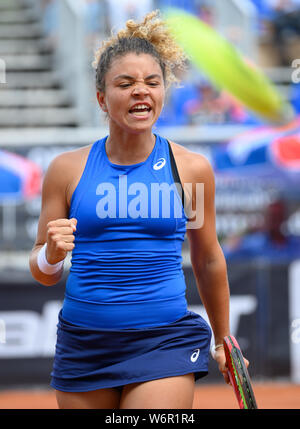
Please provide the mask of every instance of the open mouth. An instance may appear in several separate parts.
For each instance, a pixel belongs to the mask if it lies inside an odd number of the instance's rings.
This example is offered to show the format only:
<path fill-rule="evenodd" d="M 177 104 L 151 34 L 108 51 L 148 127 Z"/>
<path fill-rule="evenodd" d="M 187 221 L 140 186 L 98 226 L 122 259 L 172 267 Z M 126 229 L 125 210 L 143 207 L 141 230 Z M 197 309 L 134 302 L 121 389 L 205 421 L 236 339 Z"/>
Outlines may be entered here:
<path fill-rule="evenodd" d="M 145 116 L 151 111 L 151 107 L 149 105 L 143 104 L 139 104 L 134 106 L 129 110 L 129 113 L 133 114 L 137 116 L 141 116 L 141 117 Z"/>

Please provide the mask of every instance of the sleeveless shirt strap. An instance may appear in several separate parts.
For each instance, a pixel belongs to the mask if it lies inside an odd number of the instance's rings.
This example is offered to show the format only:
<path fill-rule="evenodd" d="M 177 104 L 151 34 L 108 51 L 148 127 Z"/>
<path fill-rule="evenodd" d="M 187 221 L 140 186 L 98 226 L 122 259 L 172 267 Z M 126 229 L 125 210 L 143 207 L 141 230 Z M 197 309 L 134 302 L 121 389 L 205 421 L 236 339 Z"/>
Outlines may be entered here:
<path fill-rule="evenodd" d="M 177 167 L 176 163 L 171 146 L 169 141 L 167 140 L 169 148 L 169 152 L 171 164 L 172 172 L 174 180 L 175 183 L 179 184 L 181 192 L 182 201 L 183 209 L 184 207 L 184 189 L 181 182 Z"/>

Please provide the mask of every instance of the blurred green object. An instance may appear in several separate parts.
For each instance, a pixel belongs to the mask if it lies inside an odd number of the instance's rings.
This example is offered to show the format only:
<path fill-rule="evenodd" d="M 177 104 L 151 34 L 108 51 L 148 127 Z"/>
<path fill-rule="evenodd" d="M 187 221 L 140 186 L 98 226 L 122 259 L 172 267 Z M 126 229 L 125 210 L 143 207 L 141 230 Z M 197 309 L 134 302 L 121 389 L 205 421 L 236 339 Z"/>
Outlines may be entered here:
<path fill-rule="evenodd" d="M 292 106 L 282 98 L 275 87 L 263 73 L 254 66 L 249 64 L 242 56 L 235 47 L 208 25 L 193 15 L 171 7 L 166 13 L 166 22 L 179 44 L 183 48 L 189 59 L 195 65 L 205 74 L 218 89 L 222 89 L 227 91 L 245 106 L 265 119 L 275 123 L 282 123 L 292 118 L 293 112 Z"/>

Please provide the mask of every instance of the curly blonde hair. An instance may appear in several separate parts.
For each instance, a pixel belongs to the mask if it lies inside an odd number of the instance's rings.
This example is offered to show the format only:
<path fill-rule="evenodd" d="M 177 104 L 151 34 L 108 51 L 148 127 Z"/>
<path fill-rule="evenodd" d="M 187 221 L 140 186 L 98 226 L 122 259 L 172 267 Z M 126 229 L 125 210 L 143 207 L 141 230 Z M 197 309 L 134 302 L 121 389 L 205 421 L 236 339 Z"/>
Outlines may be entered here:
<path fill-rule="evenodd" d="M 126 28 L 121 30 L 115 35 L 112 34 L 111 38 L 103 42 L 101 47 L 95 51 L 93 66 L 96 70 L 96 88 L 101 91 L 105 91 L 105 75 L 109 68 L 113 59 L 120 57 L 132 52 L 138 54 L 146 53 L 151 55 L 157 60 L 161 67 L 166 87 L 168 87 L 173 83 L 179 82 L 179 78 L 176 75 L 176 70 L 184 70 L 186 67 L 186 55 L 180 46 L 179 46 L 163 20 L 159 16 L 159 9 L 147 14 L 141 23 L 129 19 L 126 23 Z"/>

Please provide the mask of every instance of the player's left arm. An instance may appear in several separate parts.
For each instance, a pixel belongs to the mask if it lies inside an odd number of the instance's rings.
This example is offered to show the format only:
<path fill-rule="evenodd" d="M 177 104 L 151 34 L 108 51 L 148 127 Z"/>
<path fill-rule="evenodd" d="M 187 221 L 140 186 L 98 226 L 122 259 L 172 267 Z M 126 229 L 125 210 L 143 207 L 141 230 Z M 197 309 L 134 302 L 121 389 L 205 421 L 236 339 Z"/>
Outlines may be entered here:
<path fill-rule="evenodd" d="M 229 303 L 230 295 L 227 274 L 227 268 L 225 258 L 217 237 L 216 226 L 215 201 L 215 181 L 213 169 L 207 159 L 201 155 L 194 153 L 190 160 L 189 169 L 189 177 L 193 184 L 193 204 L 192 208 L 194 216 L 187 225 L 187 237 L 189 242 L 191 262 L 201 300 L 206 310 L 213 332 L 215 344 L 222 344 L 224 336 L 230 335 L 229 320 Z M 215 354 L 215 358 L 224 377 L 226 382 L 229 382 L 227 374 L 227 369 L 225 365 L 225 356 L 224 351 L 221 347 Z M 196 183 L 200 184 L 197 195 Z"/>

